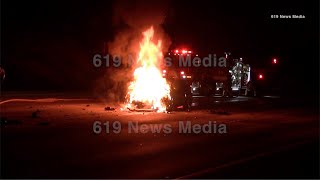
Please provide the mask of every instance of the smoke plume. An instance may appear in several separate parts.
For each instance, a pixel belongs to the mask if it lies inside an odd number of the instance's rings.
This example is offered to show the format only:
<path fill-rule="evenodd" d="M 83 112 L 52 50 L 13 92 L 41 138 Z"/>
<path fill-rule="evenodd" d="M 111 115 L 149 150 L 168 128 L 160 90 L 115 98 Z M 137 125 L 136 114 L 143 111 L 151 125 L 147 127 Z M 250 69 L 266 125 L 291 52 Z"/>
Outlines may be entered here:
<path fill-rule="evenodd" d="M 170 39 L 161 26 L 164 24 L 168 7 L 168 2 L 164 1 L 129 0 L 127 1 L 122 0 L 115 2 L 113 9 L 113 16 L 112 20 L 113 26 L 116 32 L 115 33 L 114 39 L 107 44 L 108 52 L 112 57 L 116 56 L 120 57 L 124 65 L 127 61 L 128 57 L 132 57 L 133 62 L 131 68 L 108 68 L 106 74 L 103 78 L 104 89 L 106 89 L 105 94 L 109 102 L 124 102 L 128 86 L 133 77 L 133 71 L 135 68 L 135 64 L 139 50 L 139 43 L 143 38 L 142 32 L 152 26 L 155 29 L 154 40 L 158 40 L 161 39 L 162 43 L 162 52 L 166 52 L 168 49 L 171 43 Z"/>

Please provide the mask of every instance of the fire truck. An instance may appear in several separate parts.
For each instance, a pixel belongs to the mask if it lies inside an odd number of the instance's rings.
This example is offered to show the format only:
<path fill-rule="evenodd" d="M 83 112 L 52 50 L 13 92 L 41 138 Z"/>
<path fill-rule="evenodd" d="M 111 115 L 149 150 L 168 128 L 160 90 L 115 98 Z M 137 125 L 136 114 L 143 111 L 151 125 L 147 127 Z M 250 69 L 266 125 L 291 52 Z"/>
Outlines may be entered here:
<path fill-rule="evenodd" d="M 226 53 L 219 58 L 210 56 L 210 57 L 194 53 L 193 51 L 182 49 L 175 49 L 167 53 L 167 57 L 170 61 L 168 66 L 163 67 L 163 76 L 168 79 L 178 79 L 186 81 L 190 88 L 190 93 L 194 96 L 227 96 L 232 97 L 240 95 L 256 95 L 254 83 L 252 81 L 252 71 L 250 65 L 245 63 L 242 58 L 235 59 L 230 56 L 230 53 Z M 211 66 L 207 66 L 202 62 L 206 58 L 211 60 Z M 263 79 L 263 75 L 261 74 L 258 79 Z M 223 66 L 216 65 L 220 62 Z M 223 59 L 226 62 L 222 62 Z"/>

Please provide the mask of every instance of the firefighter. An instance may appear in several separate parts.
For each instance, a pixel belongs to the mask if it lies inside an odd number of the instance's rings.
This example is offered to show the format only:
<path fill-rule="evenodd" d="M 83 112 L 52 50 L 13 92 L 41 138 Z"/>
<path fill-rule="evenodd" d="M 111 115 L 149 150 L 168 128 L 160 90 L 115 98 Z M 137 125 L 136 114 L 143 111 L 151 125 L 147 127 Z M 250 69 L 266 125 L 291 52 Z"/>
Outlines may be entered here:
<path fill-rule="evenodd" d="M 171 102 L 167 103 L 170 105 L 167 105 L 167 111 L 171 111 L 178 106 L 183 106 L 184 110 L 189 111 L 191 110 L 192 100 L 192 96 L 190 88 L 190 84 L 186 80 L 178 79 L 172 79 L 172 80 L 168 82 L 171 82 L 170 88 Z"/>
<path fill-rule="evenodd" d="M 256 88 L 253 82 L 251 81 L 250 80 L 247 84 L 245 92 L 245 96 L 250 96 L 251 95 L 256 96 Z"/>
<path fill-rule="evenodd" d="M 223 97 L 229 96 L 227 97 L 233 97 L 232 94 L 232 89 L 231 85 L 232 87 L 231 78 L 232 80 L 231 75 L 230 73 L 227 74 L 227 78 L 226 80 L 223 84 L 224 88 L 223 89 Z"/>

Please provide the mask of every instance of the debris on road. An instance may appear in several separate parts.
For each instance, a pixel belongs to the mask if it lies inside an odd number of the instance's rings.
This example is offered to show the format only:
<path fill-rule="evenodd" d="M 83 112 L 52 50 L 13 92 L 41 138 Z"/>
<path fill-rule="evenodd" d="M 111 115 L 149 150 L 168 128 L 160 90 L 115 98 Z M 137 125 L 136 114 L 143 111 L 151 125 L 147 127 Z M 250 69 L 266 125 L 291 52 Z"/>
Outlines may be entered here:
<path fill-rule="evenodd" d="M 32 113 L 32 118 L 38 118 L 39 116 L 38 115 L 40 112 L 40 110 L 37 110 Z"/>
<path fill-rule="evenodd" d="M 230 113 L 224 110 L 210 110 L 211 115 L 212 114 L 223 115 L 232 115 Z"/>
<path fill-rule="evenodd" d="M 112 108 L 108 106 L 109 107 L 105 107 L 105 111 L 114 111 L 115 109 L 116 108 Z"/>
<path fill-rule="evenodd" d="M 23 124 L 22 123 L 22 121 L 18 120 L 8 120 L 8 118 L 6 117 L 1 117 L 0 120 L 0 126 L 15 125 Z"/>
<path fill-rule="evenodd" d="M 41 126 L 48 126 L 50 123 L 47 121 L 42 121 L 44 122 L 39 122 L 38 125 Z"/>

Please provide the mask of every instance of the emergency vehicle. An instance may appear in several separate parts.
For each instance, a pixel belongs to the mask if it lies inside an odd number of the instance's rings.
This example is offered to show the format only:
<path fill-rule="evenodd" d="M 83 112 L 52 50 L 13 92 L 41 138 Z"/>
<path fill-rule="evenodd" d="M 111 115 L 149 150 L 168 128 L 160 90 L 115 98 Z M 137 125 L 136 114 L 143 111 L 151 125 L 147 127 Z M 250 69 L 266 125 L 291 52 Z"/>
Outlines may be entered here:
<path fill-rule="evenodd" d="M 248 95 L 251 90 L 253 95 L 256 94 L 254 86 L 252 82 L 252 71 L 250 65 L 244 63 L 242 58 L 236 59 L 231 58 L 230 53 L 228 54 L 226 53 L 223 57 L 226 61 L 226 66 L 213 66 L 207 67 L 201 62 L 206 56 L 194 53 L 193 51 L 185 49 L 176 49 L 167 53 L 167 59 L 171 60 L 170 66 L 163 67 L 163 76 L 168 79 L 181 79 L 186 81 L 189 85 L 191 94 L 194 96 L 198 95 L 211 96 L 215 95 L 218 96 L 225 96 L 228 90 L 232 91 L 232 96 L 244 95 Z M 187 66 L 182 65 L 182 61 L 186 61 L 187 58 L 191 59 L 191 65 Z"/>

